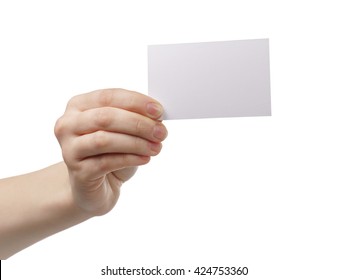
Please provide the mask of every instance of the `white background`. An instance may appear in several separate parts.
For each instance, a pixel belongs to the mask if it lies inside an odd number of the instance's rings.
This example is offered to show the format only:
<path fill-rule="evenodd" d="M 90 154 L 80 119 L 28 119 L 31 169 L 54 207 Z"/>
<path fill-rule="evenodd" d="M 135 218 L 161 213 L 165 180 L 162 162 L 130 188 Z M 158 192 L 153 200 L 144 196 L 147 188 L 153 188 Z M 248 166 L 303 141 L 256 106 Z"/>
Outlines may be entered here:
<path fill-rule="evenodd" d="M 158 44 L 261 38 L 270 38 L 270 58 L 273 117 L 168 121 L 169 136 L 160 155 L 139 171 L 132 181 L 123 186 L 120 201 L 112 212 L 105 216 L 93 219 L 49 238 L 25 250 L 2 263 L 2 279 L 131 279 L 131 277 L 108 277 L 99 275 L 104 266 L 132 268 L 159 266 L 193 269 L 197 266 L 247 266 L 250 274 L 240 279 L 347 279 L 346 202 L 347 173 L 346 98 L 347 51 L 345 1 L 180 1 L 87 1 L 11 1 L 0 1 L 0 89 L 1 161 L 0 178 L 35 170 L 61 160 L 60 150 L 53 133 L 54 121 L 63 113 L 67 100 L 74 95 L 106 87 L 121 87 L 147 93 L 147 44 Z M 156 277 L 160 279 L 206 279 L 192 275 L 183 277 Z M 232 279 L 225 276 L 211 276 L 210 279 Z"/>

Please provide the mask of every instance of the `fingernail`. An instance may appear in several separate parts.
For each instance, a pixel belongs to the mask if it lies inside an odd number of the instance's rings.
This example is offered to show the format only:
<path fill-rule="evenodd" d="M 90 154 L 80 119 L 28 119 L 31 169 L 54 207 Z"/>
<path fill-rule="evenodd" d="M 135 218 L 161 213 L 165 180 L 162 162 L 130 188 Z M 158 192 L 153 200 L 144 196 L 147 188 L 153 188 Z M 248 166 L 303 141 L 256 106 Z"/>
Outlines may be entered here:
<path fill-rule="evenodd" d="M 157 155 L 160 151 L 162 147 L 163 146 L 159 143 L 149 143 L 149 144 L 151 151 L 151 156 Z"/>
<path fill-rule="evenodd" d="M 162 115 L 163 111 L 163 110 L 162 106 L 156 103 L 148 103 L 147 106 L 147 112 L 150 117 L 155 118 L 155 119 L 160 117 Z"/>
<path fill-rule="evenodd" d="M 165 139 L 167 135 L 167 131 L 165 127 L 163 125 L 159 124 L 157 124 L 154 128 L 153 132 L 153 136 L 159 140 L 161 141 Z"/>

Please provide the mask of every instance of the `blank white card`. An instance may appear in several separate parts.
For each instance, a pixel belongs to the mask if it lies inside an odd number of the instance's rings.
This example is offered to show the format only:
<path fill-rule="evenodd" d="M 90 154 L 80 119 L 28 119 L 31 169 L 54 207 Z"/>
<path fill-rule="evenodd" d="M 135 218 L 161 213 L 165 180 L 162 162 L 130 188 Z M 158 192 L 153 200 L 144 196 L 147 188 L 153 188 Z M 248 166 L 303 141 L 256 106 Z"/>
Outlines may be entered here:
<path fill-rule="evenodd" d="M 223 117 L 266 116 L 271 115 L 269 52 L 269 39 L 254 39 L 232 41 L 159 45 L 148 46 L 148 77 L 149 95 L 156 99 L 164 106 L 165 112 L 163 119 L 216 118 Z"/>

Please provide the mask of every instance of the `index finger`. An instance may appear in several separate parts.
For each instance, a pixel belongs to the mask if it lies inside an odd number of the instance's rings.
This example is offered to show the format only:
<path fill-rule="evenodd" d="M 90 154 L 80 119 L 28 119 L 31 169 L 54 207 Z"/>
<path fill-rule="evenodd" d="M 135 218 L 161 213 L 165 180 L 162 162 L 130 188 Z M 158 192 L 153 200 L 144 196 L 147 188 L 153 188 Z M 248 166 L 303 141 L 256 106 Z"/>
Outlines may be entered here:
<path fill-rule="evenodd" d="M 72 109 L 80 111 L 85 111 L 91 109 L 102 107 L 111 107 L 118 108 L 133 112 L 149 117 L 153 119 L 159 119 L 163 113 L 163 108 L 158 101 L 150 97 L 140 93 L 123 89 L 103 89 L 88 93 L 75 96 L 70 100 L 68 104 L 67 109 Z"/>

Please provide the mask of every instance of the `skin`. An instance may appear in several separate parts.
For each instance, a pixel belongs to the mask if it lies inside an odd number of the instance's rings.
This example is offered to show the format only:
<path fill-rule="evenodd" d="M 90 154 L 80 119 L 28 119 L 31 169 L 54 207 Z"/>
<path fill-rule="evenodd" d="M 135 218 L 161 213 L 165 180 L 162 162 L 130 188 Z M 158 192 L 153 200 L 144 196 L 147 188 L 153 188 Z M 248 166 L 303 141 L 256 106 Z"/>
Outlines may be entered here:
<path fill-rule="evenodd" d="M 137 167 L 148 163 L 151 157 L 159 154 L 162 147 L 161 142 L 167 137 L 167 130 L 160 120 L 163 112 L 162 106 L 155 100 L 139 93 L 121 89 L 106 89 L 75 96 L 68 102 L 65 113 L 57 121 L 55 127 L 55 134 L 61 147 L 64 161 L 31 173 L 0 180 L 0 259 L 5 259 L 33 244 L 49 236 L 94 217 L 106 214 L 114 207 L 119 197 L 121 185 L 135 174 Z"/>

